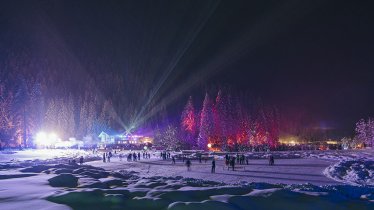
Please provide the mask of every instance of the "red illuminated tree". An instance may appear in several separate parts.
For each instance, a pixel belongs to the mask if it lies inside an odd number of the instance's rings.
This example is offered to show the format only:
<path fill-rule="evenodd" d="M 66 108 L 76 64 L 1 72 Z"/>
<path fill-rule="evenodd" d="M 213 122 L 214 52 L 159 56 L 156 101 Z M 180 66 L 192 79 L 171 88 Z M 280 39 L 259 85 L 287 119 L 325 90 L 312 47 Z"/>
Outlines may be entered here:
<path fill-rule="evenodd" d="M 183 139 L 182 138 L 182 143 L 185 147 L 190 149 L 191 148 L 195 146 L 196 146 L 196 138 L 197 122 L 195 111 L 193 104 L 192 97 L 190 96 L 184 109 L 182 113 L 181 120 L 181 127 Z"/>

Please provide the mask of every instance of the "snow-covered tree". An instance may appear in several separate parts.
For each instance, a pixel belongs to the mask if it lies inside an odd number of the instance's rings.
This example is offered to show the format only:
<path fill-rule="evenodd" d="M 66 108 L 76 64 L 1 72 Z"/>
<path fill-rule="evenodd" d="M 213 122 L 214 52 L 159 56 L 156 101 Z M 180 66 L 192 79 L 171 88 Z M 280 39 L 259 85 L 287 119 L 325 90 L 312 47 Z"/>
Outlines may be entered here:
<path fill-rule="evenodd" d="M 154 134 L 154 142 L 155 146 L 159 146 L 165 149 L 176 150 L 181 148 L 181 143 L 182 143 L 179 137 L 179 135 L 178 128 L 175 126 L 171 124 L 168 125 L 162 129 L 156 128 Z"/>
<path fill-rule="evenodd" d="M 28 109 L 29 97 L 28 89 L 26 81 L 23 77 L 19 79 L 19 84 L 15 95 L 12 107 L 13 107 L 13 113 L 15 117 L 16 135 L 19 140 L 18 144 L 24 144 L 22 145 L 27 146 L 28 134 L 30 122 L 29 118 L 30 114 Z"/>
<path fill-rule="evenodd" d="M 352 138 L 348 137 L 343 137 L 341 140 L 341 144 L 343 149 L 347 149 L 354 148 L 354 143 Z"/>
<path fill-rule="evenodd" d="M 15 126 L 14 125 L 14 116 L 12 113 L 12 109 L 11 107 L 13 103 L 13 94 L 10 92 L 6 91 L 4 85 L 0 85 L 0 141 L 5 143 L 8 144 L 13 135 Z"/>
<path fill-rule="evenodd" d="M 368 146 L 373 146 L 374 144 L 374 120 L 370 118 L 366 120 L 362 119 L 360 120 L 356 123 L 356 129 L 355 127 L 356 135 L 357 139 L 358 139 L 364 143 Z"/>
<path fill-rule="evenodd" d="M 35 134 L 42 129 L 44 120 L 45 111 L 45 101 L 42 92 L 40 83 L 36 83 L 32 86 L 30 96 L 30 104 L 29 108 L 30 112 L 30 120 L 32 120 L 32 126 L 30 129 L 31 134 Z"/>
<path fill-rule="evenodd" d="M 161 143 L 165 148 L 173 150 L 177 150 L 180 149 L 181 144 L 180 144 L 181 142 L 179 138 L 178 131 L 177 127 L 176 127 L 172 125 L 168 125 L 164 131 L 161 138 Z"/>
<path fill-rule="evenodd" d="M 208 94 L 207 92 L 204 99 L 203 106 L 201 112 L 200 123 L 200 127 L 198 139 L 197 145 L 198 143 L 198 148 L 201 149 L 206 150 L 209 138 L 213 135 L 213 130 L 214 126 L 213 121 L 213 117 L 212 104 Z"/>

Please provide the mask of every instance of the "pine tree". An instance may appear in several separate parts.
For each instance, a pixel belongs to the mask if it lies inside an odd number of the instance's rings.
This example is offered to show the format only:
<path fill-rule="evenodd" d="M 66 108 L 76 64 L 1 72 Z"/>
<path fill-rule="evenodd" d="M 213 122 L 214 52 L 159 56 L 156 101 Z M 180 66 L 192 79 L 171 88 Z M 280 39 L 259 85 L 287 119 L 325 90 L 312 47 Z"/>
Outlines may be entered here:
<path fill-rule="evenodd" d="M 84 102 L 81 102 L 79 114 L 79 126 L 78 133 L 80 138 L 82 138 L 86 136 L 88 128 L 87 123 L 88 125 L 88 105 L 86 101 L 82 101 Z"/>
<path fill-rule="evenodd" d="M 226 120 L 225 122 L 224 117 L 226 114 L 226 107 L 224 103 L 224 100 L 223 95 L 221 90 L 219 90 L 216 98 L 213 110 L 213 122 L 214 130 L 212 138 L 213 138 L 213 143 L 212 141 L 213 146 L 219 148 L 223 149 L 227 147 L 227 141 L 224 134 L 225 134 L 224 129 L 226 129 Z"/>
<path fill-rule="evenodd" d="M 280 128 L 279 123 L 279 116 L 278 112 L 276 108 L 272 108 L 268 109 L 266 114 L 267 134 L 267 140 L 266 144 L 271 148 L 275 148 L 278 144 L 279 136 L 279 132 Z"/>
<path fill-rule="evenodd" d="M 53 131 L 57 130 L 59 126 L 58 123 L 58 119 L 60 110 L 57 102 L 55 99 L 51 99 L 48 104 L 47 107 L 44 119 L 44 122 L 43 129 L 47 131 Z"/>
<path fill-rule="evenodd" d="M 68 108 L 66 104 L 62 99 L 58 99 L 60 100 L 57 100 L 57 104 L 56 104 L 59 111 L 58 110 L 57 121 L 57 126 L 58 127 L 54 128 L 54 132 L 57 132 L 60 137 L 64 139 L 66 139 L 70 136 L 67 135 L 69 124 L 68 126 L 69 117 Z"/>
<path fill-rule="evenodd" d="M 40 83 L 35 83 L 32 88 L 30 95 L 30 108 L 29 106 L 30 114 L 30 119 L 32 122 L 32 128 L 30 128 L 31 134 L 35 134 L 42 129 L 43 125 L 45 112 L 46 112 L 45 107 L 45 103 L 44 98 L 42 92 Z"/>
<path fill-rule="evenodd" d="M 214 125 L 213 122 L 213 115 L 212 104 L 209 97 L 208 93 L 206 93 L 203 104 L 203 107 L 201 113 L 200 128 L 198 140 L 198 148 L 206 151 L 209 140 L 209 139 L 213 134 Z"/>
<path fill-rule="evenodd" d="M 192 97 L 190 96 L 184 109 L 182 113 L 181 120 L 181 125 L 183 136 L 183 144 L 186 148 L 190 149 L 196 145 L 196 118 L 195 111 L 193 106 Z"/>
<path fill-rule="evenodd" d="M 249 115 L 243 106 L 243 103 L 242 105 L 238 99 L 236 102 L 236 115 L 235 119 L 236 119 L 238 125 L 237 129 L 237 133 L 236 138 L 237 138 L 238 148 L 240 151 L 244 151 L 248 148 L 249 144 L 250 130 L 250 122 Z"/>
<path fill-rule="evenodd" d="M 22 144 L 26 147 L 27 145 L 28 134 L 29 128 L 29 109 L 28 111 L 29 95 L 26 80 L 22 77 L 19 81 L 19 85 L 17 89 L 17 91 L 15 95 L 13 107 L 14 108 L 12 113 L 13 113 L 15 117 L 16 133 L 17 136 L 20 141 L 17 143 Z"/>
<path fill-rule="evenodd" d="M 66 104 L 67 112 L 67 125 L 66 136 L 68 137 L 72 137 L 76 136 L 76 127 L 75 110 L 74 100 L 72 95 L 70 95 Z"/>
<path fill-rule="evenodd" d="M 177 127 L 176 127 L 172 125 L 168 125 L 162 134 L 161 141 L 161 145 L 165 148 L 176 151 L 174 150 L 180 149 L 181 143 L 179 139 L 178 131 Z"/>
<path fill-rule="evenodd" d="M 0 84 L 0 141 L 7 143 L 5 144 L 11 143 L 8 141 L 12 138 L 14 131 L 15 126 L 14 124 L 14 120 L 15 122 L 14 116 L 12 113 L 12 106 L 14 98 L 12 93 L 11 92 L 6 90 L 4 85 Z"/>

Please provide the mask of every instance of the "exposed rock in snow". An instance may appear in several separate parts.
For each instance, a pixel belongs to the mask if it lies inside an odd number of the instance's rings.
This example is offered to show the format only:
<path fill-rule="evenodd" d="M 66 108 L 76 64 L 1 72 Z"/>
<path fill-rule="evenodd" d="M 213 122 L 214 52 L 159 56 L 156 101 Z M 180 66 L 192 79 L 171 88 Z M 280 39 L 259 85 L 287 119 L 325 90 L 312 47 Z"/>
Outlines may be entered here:
<path fill-rule="evenodd" d="M 48 179 L 50 185 L 54 187 L 76 187 L 78 184 L 78 178 L 71 174 L 63 173 L 62 173 L 50 179 Z"/>

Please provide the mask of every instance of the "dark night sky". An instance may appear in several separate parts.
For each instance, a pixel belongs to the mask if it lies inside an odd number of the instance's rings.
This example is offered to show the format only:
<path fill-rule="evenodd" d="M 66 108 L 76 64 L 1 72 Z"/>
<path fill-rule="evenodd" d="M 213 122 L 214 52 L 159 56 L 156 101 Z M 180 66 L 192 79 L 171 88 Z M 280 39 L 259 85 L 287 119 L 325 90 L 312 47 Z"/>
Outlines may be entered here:
<path fill-rule="evenodd" d="M 307 119 L 322 126 L 352 129 L 355 121 L 362 117 L 374 116 L 374 47 L 373 6 L 370 1 L 231 1 L 139 1 L 2 1 L 0 12 L 1 48 L 8 48 L 10 42 L 28 44 L 38 53 L 51 59 L 57 48 L 63 47 L 66 59 L 74 59 L 83 66 L 82 68 L 88 75 L 92 71 L 112 71 L 125 75 L 138 75 L 152 92 L 159 85 L 157 97 L 170 99 L 170 106 L 186 102 L 186 95 L 200 93 L 205 87 L 218 84 L 228 84 L 241 91 L 251 91 L 265 100 L 281 107 L 283 114 L 291 117 L 303 112 Z M 115 67 L 104 69 L 94 69 L 84 68 L 85 64 L 98 58 Z"/>

